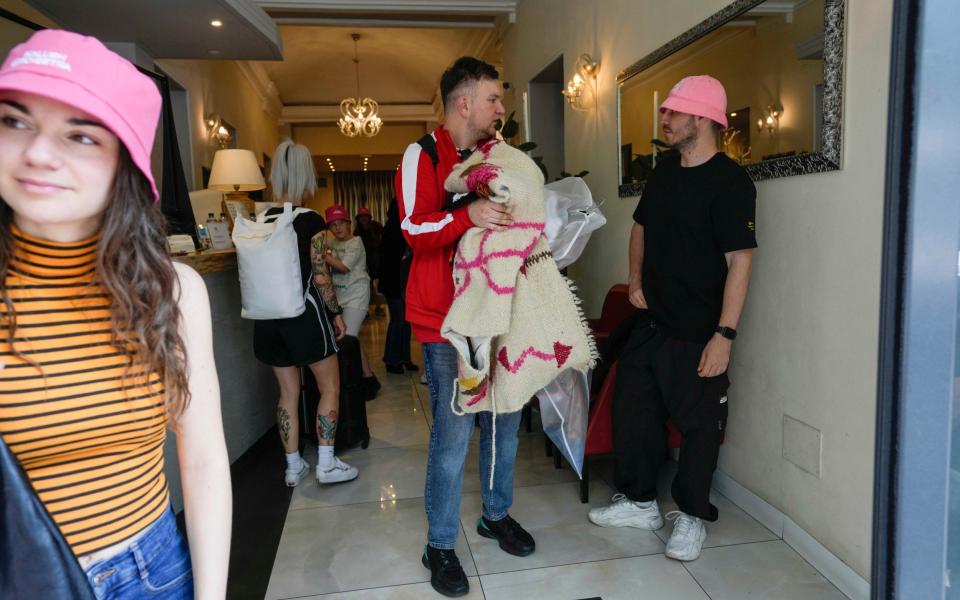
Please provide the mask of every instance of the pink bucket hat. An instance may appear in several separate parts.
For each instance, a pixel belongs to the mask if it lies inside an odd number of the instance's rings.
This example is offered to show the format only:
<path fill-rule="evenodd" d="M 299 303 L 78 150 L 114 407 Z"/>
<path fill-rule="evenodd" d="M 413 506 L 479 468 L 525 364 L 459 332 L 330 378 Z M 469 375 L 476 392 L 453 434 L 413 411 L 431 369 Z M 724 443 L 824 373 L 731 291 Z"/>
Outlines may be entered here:
<path fill-rule="evenodd" d="M 325 211 L 325 218 L 328 224 L 328 225 L 339 220 L 349 221 L 350 219 L 346 208 L 341 205 L 335 205 L 328 207 Z"/>
<path fill-rule="evenodd" d="M 707 118 L 719 124 L 724 131 L 728 125 L 726 113 L 727 98 L 723 85 L 716 79 L 708 75 L 686 76 L 672 88 L 667 98 L 661 105 L 659 110 L 662 114 L 666 109 Z"/>
<path fill-rule="evenodd" d="M 152 173 L 150 157 L 161 107 L 161 98 L 157 87 L 149 77 L 140 73 L 131 63 L 108 49 L 96 38 L 61 30 L 40 30 L 10 51 L 0 68 L 0 90 L 12 90 L 38 95 L 62 102 L 94 116 L 119 138 L 126 148 L 136 166 L 149 181 L 155 200 L 159 197 Z"/>

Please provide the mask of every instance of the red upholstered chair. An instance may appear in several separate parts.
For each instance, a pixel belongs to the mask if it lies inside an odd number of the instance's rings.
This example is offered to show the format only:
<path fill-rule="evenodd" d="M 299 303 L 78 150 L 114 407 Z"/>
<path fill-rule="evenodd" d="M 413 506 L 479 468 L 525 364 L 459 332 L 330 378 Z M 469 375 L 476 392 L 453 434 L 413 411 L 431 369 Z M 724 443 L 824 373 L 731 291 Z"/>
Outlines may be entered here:
<path fill-rule="evenodd" d="M 600 319 L 589 319 L 588 323 L 598 344 L 604 343 L 609 336 L 624 319 L 631 314 L 634 308 L 629 301 L 627 284 L 615 284 L 608 290 L 603 304 Z"/>
<path fill-rule="evenodd" d="M 587 503 L 589 499 L 589 485 L 590 463 L 591 457 L 609 454 L 613 453 L 612 432 L 612 404 L 618 365 L 616 361 L 611 367 L 598 393 L 592 398 L 589 415 L 580 488 L 581 503 Z M 669 420 L 667 424 L 668 432 L 667 448 L 679 448 L 681 440 L 680 433 Z"/>
<path fill-rule="evenodd" d="M 589 499 L 589 469 L 590 457 L 613 453 L 611 409 L 616 378 L 617 363 L 613 363 L 598 393 L 592 398 L 589 416 L 580 489 L 581 501 L 585 504 Z M 604 343 L 617 326 L 635 310 L 629 301 L 627 284 L 615 284 L 609 289 L 604 301 L 600 318 L 588 320 L 598 344 Z M 668 448 L 678 448 L 680 444 L 680 434 L 668 420 Z"/>

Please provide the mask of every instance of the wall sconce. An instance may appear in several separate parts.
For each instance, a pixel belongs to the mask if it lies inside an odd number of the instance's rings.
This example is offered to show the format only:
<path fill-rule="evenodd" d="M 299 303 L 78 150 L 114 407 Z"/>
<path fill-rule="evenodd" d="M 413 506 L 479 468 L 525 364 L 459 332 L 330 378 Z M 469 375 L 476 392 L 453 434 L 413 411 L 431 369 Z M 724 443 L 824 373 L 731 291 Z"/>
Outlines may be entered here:
<path fill-rule="evenodd" d="M 575 73 L 572 79 L 568 81 L 566 88 L 560 91 L 571 105 L 576 105 L 582 94 L 585 83 L 591 79 L 595 83 L 600 67 L 600 63 L 596 61 L 588 54 L 585 53 L 580 55 L 575 66 Z"/>
<path fill-rule="evenodd" d="M 207 126 L 208 135 L 211 143 L 216 144 L 219 148 L 224 149 L 228 147 L 232 139 L 228 124 L 218 115 L 212 115 L 205 118 L 205 123 Z"/>
<path fill-rule="evenodd" d="M 757 120 L 757 128 L 758 132 L 763 132 L 765 129 L 770 135 L 774 135 L 779 130 L 779 120 L 783 113 L 783 108 L 779 105 L 774 105 L 772 104 L 767 106 L 764 115 Z"/>

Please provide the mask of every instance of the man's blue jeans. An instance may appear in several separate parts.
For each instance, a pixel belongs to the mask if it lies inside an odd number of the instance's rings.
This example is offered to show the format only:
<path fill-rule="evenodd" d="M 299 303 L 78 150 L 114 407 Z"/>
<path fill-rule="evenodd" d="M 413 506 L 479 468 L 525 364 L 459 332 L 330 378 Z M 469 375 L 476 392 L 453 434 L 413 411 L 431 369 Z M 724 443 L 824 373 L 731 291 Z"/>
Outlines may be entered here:
<path fill-rule="evenodd" d="M 428 544 L 436 549 L 453 549 L 458 536 L 461 496 L 465 459 L 477 414 L 455 415 L 451 408 L 454 381 L 457 377 L 457 353 L 448 343 L 423 343 L 423 353 L 433 419 L 427 466 L 424 504 L 428 522 Z M 479 412 L 480 434 L 480 475 L 484 516 L 491 520 L 498 520 L 506 516 L 512 503 L 514 469 L 521 412 L 498 415 L 496 425 L 496 460 L 492 490 L 489 485 L 492 451 L 493 418 L 490 412 Z"/>

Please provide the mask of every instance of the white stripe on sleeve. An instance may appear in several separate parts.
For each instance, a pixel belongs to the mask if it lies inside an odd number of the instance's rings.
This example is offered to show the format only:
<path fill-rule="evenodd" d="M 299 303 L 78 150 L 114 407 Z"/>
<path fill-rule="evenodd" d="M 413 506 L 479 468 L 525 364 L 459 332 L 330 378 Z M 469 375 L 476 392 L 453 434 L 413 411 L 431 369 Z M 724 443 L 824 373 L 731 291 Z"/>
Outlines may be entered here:
<path fill-rule="evenodd" d="M 414 143 L 409 145 L 403 156 L 401 170 L 402 191 L 405 217 L 400 227 L 411 235 L 436 232 L 440 230 L 453 221 L 453 215 L 448 213 L 439 221 L 416 224 L 412 223 L 409 217 L 415 210 L 418 171 L 420 158 L 423 150 L 419 143 Z"/>

